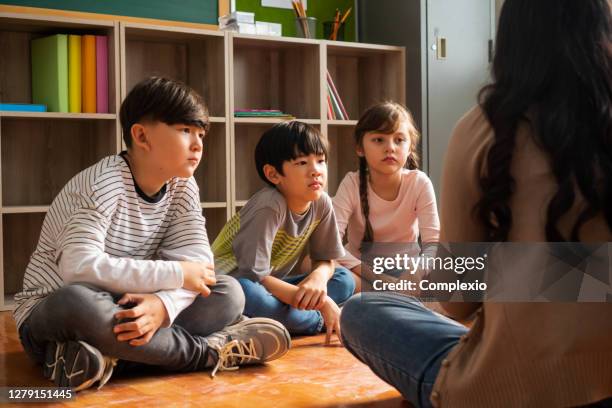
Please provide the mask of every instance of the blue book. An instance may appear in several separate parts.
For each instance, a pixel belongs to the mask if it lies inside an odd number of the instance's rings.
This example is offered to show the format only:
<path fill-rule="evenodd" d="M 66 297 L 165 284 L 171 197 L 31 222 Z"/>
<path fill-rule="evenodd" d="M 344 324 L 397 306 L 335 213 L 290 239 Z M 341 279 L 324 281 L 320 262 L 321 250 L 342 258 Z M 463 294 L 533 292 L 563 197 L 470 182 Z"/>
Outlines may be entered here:
<path fill-rule="evenodd" d="M 14 103 L 0 103 L 0 111 L 28 112 L 46 112 L 47 110 L 46 105 L 40 104 L 36 104 Z"/>

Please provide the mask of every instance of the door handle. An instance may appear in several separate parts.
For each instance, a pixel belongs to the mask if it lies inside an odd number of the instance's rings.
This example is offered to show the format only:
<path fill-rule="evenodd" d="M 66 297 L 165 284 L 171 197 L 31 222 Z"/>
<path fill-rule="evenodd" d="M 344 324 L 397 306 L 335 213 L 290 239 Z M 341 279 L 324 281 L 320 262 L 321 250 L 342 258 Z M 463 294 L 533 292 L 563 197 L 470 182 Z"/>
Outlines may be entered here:
<path fill-rule="evenodd" d="M 436 58 L 439 60 L 445 60 L 447 56 L 447 41 L 446 37 L 438 36 L 436 42 Z"/>

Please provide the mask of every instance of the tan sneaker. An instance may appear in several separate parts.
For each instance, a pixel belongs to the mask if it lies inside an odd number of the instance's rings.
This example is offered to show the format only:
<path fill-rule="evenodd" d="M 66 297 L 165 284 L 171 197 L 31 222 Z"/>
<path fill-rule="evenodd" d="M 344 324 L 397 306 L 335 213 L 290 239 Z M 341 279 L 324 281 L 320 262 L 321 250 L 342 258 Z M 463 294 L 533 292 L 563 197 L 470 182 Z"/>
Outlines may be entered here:
<path fill-rule="evenodd" d="M 217 352 L 218 358 L 211 374 L 213 378 L 218 371 L 238 370 L 238 366 L 252 364 L 259 364 L 274 360 L 281 357 L 287 353 L 291 346 L 291 338 L 289 333 L 283 325 L 275 320 L 267 318 L 249 318 L 227 327 L 223 330 L 206 337 L 208 346 Z"/>

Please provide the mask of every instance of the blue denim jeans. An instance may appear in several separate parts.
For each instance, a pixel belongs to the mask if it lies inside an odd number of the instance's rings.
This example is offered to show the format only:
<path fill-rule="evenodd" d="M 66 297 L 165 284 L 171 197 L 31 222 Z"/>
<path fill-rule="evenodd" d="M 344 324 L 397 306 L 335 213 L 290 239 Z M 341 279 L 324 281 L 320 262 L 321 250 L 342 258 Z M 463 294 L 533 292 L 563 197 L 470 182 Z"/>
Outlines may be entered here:
<path fill-rule="evenodd" d="M 341 332 L 345 347 L 356 357 L 371 368 L 374 373 L 397 389 L 414 407 L 432 407 L 429 398 L 442 361 L 453 347 L 468 330 L 463 325 L 430 310 L 414 298 L 393 293 L 361 293 L 350 299 L 344 306 L 341 316 Z"/>
<path fill-rule="evenodd" d="M 245 278 L 237 279 L 242 286 L 245 296 L 245 304 L 244 315 L 251 317 L 267 317 L 281 322 L 292 335 L 313 335 L 322 331 L 324 323 L 320 312 L 316 310 L 300 310 L 284 303 L 270 293 L 263 285 Z M 350 271 L 342 267 L 336 267 L 333 276 L 328 282 L 327 288 L 328 296 L 340 305 L 347 301 L 354 292 L 355 283 Z M 309 275 L 292 276 L 282 279 L 286 282 L 296 285 Z"/>

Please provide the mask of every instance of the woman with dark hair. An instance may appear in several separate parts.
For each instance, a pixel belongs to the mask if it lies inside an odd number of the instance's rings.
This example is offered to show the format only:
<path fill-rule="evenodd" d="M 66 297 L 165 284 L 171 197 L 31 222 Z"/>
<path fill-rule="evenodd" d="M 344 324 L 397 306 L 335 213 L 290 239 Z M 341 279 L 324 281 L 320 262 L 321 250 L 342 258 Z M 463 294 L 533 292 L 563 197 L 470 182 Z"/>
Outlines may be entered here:
<path fill-rule="evenodd" d="M 492 71 L 493 81 L 480 92 L 480 103 L 460 120 L 451 139 L 443 171 L 440 242 L 555 242 L 608 243 L 612 240 L 612 23 L 611 6 L 609 0 L 506 0 L 501 14 Z M 612 406 L 612 305 L 608 303 L 443 303 L 448 315 L 460 320 L 476 316 L 470 330 L 429 311 L 413 298 L 389 293 L 367 293 L 351 299 L 344 307 L 341 320 L 344 344 L 357 358 L 369 365 L 376 374 L 394 386 L 415 406 L 456 406 L 460 407 L 501 406 L 565 407 L 585 405 Z"/>

